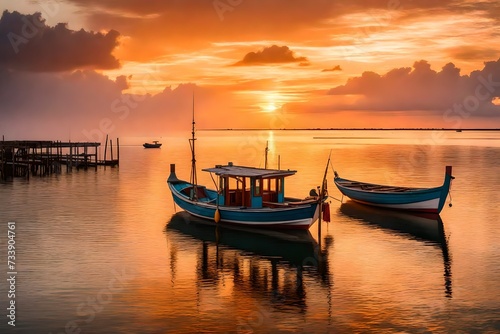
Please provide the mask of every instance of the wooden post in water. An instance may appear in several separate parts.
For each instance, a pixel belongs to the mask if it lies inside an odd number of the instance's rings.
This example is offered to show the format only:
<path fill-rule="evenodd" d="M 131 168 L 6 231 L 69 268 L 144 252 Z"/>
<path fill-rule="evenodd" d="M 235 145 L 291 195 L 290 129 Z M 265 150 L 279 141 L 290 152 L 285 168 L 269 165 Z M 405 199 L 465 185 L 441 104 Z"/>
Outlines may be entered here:
<path fill-rule="evenodd" d="M 13 177 L 17 176 L 15 174 L 15 149 L 13 145 L 12 150 L 12 177 Z"/>
<path fill-rule="evenodd" d="M 110 138 L 110 149 L 111 161 L 113 161 L 113 148 L 112 141 Z"/>
<path fill-rule="evenodd" d="M 32 175 L 35 175 L 34 172 L 35 161 L 34 160 L 35 156 L 33 151 L 34 149 L 35 148 L 31 147 L 29 149 L 29 157 L 28 159 L 30 163 L 30 173 L 31 171 Z"/>
<path fill-rule="evenodd" d="M 119 152 L 120 153 L 119 143 L 119 139 L 118 136 L 116 140 L 117 142 L 117 165 L 119 165 L 119 161 L 120 159 L 119 154 L 120 156 Z"/>
<path fill-rule="evenodd" d="M 104 151 L 104 155 L 103 162 L 104 160 L 104 165 L 106 165 L 105 163 L 107 156 L 107 149 L 108 139 L 108 135 L 106 135 L 105 147 Z"/>
<path fill-rule="evenodd" d="M 86 170 L 88 167 L 88 158 L 87 154 L 88 152 L 88 148 L 87 144 L 84 144 L 84 165 Z"/>
<path fill-rule="evenodd" d="M 61 141 L 57 140 L 59 141 L 56 141 L 56 155 L 55 159 L 56 163 L 56 173 L 58 174 L 60 173 L 60 169 L 61 157 L 60 152 L 62 148 Z"/>
<path fill-rule="evenodd" d="M 59 141 L 58 154 L 57 158 L 58 164 L 58 173 L 60 174 L 62 171 L 62 154 L 63 146 L 61 141 Z"/>
<path fill-rule="evenodd" d="M 69 162 L 69 171 L 72 171 L 73 157 L 73 146 L 71 142 L 69 142 L 70 147 Z"/>
<path fill-rule="evenodd" d="M 25 176 L 28 181 L 29 181 L 30 167 L 30 161 L 29 148 L 29 144 L 26 144 L 25 149 L 26 155 Z"/>
<path fill-rule="evenodd" d="M 4 168 L 3 154 L 3 150 L 4 149 L 0 150 L 0 180 L 3 180 L 4 178 L 3 170 Z"/>
<path fill-rule="evenodd" d="M 79 169 L 80 161 L 79 148 L 78 143 L 75 143 L 76 153 L 75 162 L 77 170 Z"/>
<path fill-rule="evenodd" d="M 95 164 L 95 169 L 97 172 L 98 162 L 98 147 L 97 144 L 94 148 L 95 150 L 94 154 Z"/>
<path fill-rule="evenodd" d="M 47 158 L 48 170 L 48 175 L 52 174 L 53 172 L 53 162 L 52 147 L 53 147 L 52 143 L 51 143 L 47 145 L 47 154 L 48 160 Z"/>

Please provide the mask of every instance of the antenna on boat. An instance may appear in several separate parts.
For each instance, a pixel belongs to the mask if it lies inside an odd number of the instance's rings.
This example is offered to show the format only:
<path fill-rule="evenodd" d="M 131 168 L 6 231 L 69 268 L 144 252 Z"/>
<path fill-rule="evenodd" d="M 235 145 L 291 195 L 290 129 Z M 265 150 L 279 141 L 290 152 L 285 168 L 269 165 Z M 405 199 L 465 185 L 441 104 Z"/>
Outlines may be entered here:
<path fill-rule="evenodd" d="M 268 141 L 266 141 L 265 156 L 265 160 L 264 169 L 267 169 L 268 161 L 268 154 L 269 150 L 268 145 Z"/>
<path fill-rule="evenodd" d="M 193 138 L 189 139 L 192 156 L 192 160 L 191 173 L 190 182 L 193 186 L 191 195 L 191 199 L 193 199 L 197 198 L 196 193 L 197 195 L 197 181 L 196 168 L 195 147 L 195 128 L 194 107 L 194 93 L 193 91 L 192 112 L 192 137 Z"/>

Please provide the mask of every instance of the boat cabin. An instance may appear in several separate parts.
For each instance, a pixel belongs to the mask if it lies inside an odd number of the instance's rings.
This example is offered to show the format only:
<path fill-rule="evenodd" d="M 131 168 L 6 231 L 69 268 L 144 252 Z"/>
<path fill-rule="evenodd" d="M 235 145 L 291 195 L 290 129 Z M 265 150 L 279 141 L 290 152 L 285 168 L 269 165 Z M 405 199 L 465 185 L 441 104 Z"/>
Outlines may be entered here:
<path fill-rule="evenodd" d="M 284 191 L 284 178 L 295 174 L 296 170 L 277 170 L 238 166 L 228 163 L 228 166 L 217 165 L 213 168 L 207 168 L 202 170 L 216 174 L 219 178 L 219 186 L 218 202 L 222 205 L 253 208 L 272 207 L 282 206 L 285 200 Z"/>

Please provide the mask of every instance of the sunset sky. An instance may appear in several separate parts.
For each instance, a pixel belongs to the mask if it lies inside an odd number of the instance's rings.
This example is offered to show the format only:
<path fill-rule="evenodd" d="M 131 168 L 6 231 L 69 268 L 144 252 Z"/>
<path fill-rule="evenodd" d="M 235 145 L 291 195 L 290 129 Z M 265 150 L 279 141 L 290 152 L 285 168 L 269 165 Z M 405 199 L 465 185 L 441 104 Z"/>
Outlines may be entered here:
<path fill-rule="evenodd" d="M 84 0 L 14 1 L 0 0 L 2 15 L 0 21 L 0 133 L 11 139 L 30 138 L 97 140 L 101 133 L 123 136 L 141 136 L 160 135 L 189 128 L 194 93 L 197 121 L 199 128 L 221 128 L 440 127 L 453 128 L 486 127 L 500 128 L 500 3 L 495 0 L 474 1 L 466 0 L 388 0 L 384 1 L 364 0 L 342 1 L 314 0 Z"/>

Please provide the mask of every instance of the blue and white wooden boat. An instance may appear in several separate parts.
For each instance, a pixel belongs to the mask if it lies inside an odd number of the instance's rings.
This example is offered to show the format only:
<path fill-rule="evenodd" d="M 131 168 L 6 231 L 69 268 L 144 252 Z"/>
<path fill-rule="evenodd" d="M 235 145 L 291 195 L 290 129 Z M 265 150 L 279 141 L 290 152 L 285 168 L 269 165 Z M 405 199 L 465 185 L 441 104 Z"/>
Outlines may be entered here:
<path fill-rule="evenodd" d="M 225 165 L 218 165 L 212 168 L 207 168 L 202 170 L 215 174 L 219 179 L 217 187 L 218 191 L 209 189 L 204 186 L 178 179 L 175 172 L 175 164 L 171 164 L 171 173 L 167 181 L 175 203 L 180 207 L 194 216 L 212 220 L 225 224 L 231 224 L 264 228 L 287 229 L 308 229 L 319 216 L 318 197 L 309 197 L 304 199 L 286 198 L 284 192 L 285 187 L 284 182 L 285 178 L 295 174 L 296 170 L 280 170 L 238 166 L 229 163 Z"/>
<path fill-rule="evenodd" d="M 175 203 L 184 210 L 194 216 L 215 221 L 217 223 L 263 228 L 286 229 L 308 229 L 318 218 L 321 210 L 319 203 L 323 203 L 327 197 L 311 196 L 304 199 L 289 198 L 284 195 L 285 186 L 284 181 L 286 177 L 294 175 L 296 170 L 288 170 L 260 168 L 233 165 L 230 161 L 227 165 L 219 165 L 202 170 L 210 173 L 214 182 L 215 190 L 206 187 L 198 184 L 196 175 L 195 142 L 194 97 L 193 100 L 192 138 L 189 139 L 191 151 L 191 174 L 189 182 L 178 179 L 175 172 L 175 164 L 170 164 L 170 175 L 167 182 Z M 212 173 L 218 177 L 218 183 L 214 179 Z M 327 184 L 324 179 L 323 185 Z"/>
<path fill-rule="evenodd" d="M 442 186 L 431 188 L 414 188 L 373 184 L 340 178 L 335 171 L 334 182 L 342 194 L 357 202 L 369 205 L 392 209 L 404 210 L 416 212 L 426 212 L 439 214 L 444 206 L 446 199 L 448 195 L 452 179 L 452 166 L 446 166 L 445 179 Z"/>

